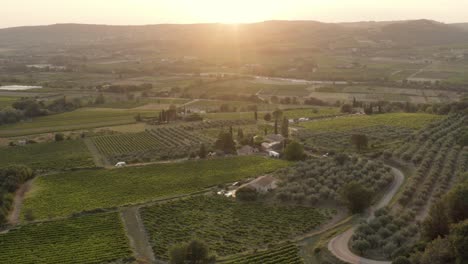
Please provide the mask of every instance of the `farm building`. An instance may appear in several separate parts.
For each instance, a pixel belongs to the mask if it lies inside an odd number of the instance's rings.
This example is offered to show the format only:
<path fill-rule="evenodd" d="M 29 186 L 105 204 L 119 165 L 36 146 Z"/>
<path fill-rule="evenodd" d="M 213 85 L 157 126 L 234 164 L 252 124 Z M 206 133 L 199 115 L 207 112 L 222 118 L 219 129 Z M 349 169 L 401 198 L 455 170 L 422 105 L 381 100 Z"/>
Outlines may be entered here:
<path fill-rule="evenodd" d="M 276 158 L 280 158 L 280 154 L 278 152 L 274 151 L 270 151 L 268 152 L 270 157 Z"/>
<path fill-rule="evenodd" d="M 265 140 L 270 143 L 277 142 L 281 142 L 286 139 L 281 135 L 279 134 L 271 134 L 266 136 L 265 135 Z"/>
<path fill-rule="evenodd" d="M 256 148 L 246 145 L 237 150 L 237 154 L 240 156 L 252 155 L 253 154 L 258 153 L 258 150 Z"/>
<path fill-rule="evenodd" d="M 249 187 L 254 189 L 258 192 L 261 193 L 265 193 L 276 188 L 277 187 L 276 183 L 277 179 L 272 176 L 268 175 L 267 176 L 263 176 L 258 178 L 243 186 L 244 187 Z"/>

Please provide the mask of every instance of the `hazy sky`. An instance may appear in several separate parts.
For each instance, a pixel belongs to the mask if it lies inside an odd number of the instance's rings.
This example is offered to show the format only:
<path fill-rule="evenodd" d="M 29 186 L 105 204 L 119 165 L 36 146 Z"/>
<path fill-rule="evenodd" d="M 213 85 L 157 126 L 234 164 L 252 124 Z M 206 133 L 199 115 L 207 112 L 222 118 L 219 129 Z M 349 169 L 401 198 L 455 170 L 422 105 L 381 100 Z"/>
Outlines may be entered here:
<path fill-rule="evenodd" d="M 427 18 L 449 23 L 454 22 L 468 22 L 468 0 L 0 0 L 0 28 L 27 25 L 37 25 L 61 23 L 123 24 L 193 23 L 208 22 L 232 23 L 237 22 L 254 22 L 268 20 L 315 20 L 329 22 L 384 20 L 397 20 Z"/>

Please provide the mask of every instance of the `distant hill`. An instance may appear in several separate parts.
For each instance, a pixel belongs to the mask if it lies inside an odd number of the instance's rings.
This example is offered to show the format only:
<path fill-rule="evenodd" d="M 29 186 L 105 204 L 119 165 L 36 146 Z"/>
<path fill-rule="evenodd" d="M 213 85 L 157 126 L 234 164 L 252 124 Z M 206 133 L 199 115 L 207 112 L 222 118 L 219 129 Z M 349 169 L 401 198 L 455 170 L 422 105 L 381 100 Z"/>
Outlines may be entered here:
<path fill-rule="evenodd" d="M 176 24 L 167 24 L 140 26 L 116 26 L 73 24 L 61 24 L 45 26 L 19 27 L 14 28 L 0 29 L 0 46 L 26 47 L 38 45 L 67 46 L 94 45 L 117 45 L 141 43 L 150 43 L 155 46 L 162 45 L 174 48 L 181 47 L 199 47 L 243 45 L 247 47 L 252 46 L 272 46 L 276 48 L 305 47 L 326 47 L 330 44 L 347 47 L 356 45 L 357 40 L 368 40 L 376 42 L 386 41 L 396 46 L 419 45 L 435 45 L 468 42 L 468 24 L 445 24 L 428 20 L 416 20 L 412 21 L 365 22 L 347 23 L 324 23 L 312 21 L 272 21 L 234 26 L 222 24 L 192 24 L 188 25 Z"/>
<path fill-rule="evenodd" d="M 468 31 L 468 23 L 455 23 L 457 24 L 453 24 L 451 25 L 461 29 Z"/>

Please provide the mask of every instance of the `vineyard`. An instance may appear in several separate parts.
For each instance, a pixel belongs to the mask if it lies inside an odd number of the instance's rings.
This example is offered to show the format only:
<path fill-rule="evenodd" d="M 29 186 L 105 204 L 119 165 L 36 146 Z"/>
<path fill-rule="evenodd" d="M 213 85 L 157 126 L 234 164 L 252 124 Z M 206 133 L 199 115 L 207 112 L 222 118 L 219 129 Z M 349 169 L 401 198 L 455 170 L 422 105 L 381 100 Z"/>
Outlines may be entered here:
<path fill-rule="evenodd" d="M 112 162 L 123 161 L 131 162 L 146 161 L 151 161 L 165 159 L 186 157 L 191 153 L 198 150 L 201 144 L 209 144 L 212 140 L 200 134 L 188 131 L 180 127 L 159 127 L 145 132 L 124 134 L 112 135 L 97 137 L 92 139 L 98 150 Z"/>
<path fill-rule="evenodd" d="M 195 130 L 199 130 L 215 128 L 227 128 L 231 126 L 236 126 L 251 125 L 256 124 L 255 120 L 240 119 L 238 120 L 209 120 L 201 122 L 197 122 L 182 124 L 181 126 L 185 129 L 190 131 Z"/>
<path fill-rule="evenodd" d="M 75 168 L 94 167 L 94 163 L 90 153 L 82 140 L 68 140 L 60 142 L 43 143 L 35 144 L 29 144 L 24 146 L 8 147 L 0 147 L 0 167 L 15 164 L 23 164 L 35 169 L 48 170 L 57 170 Z"/>
<path fill-rule="evenodd" d="M 285 245 L 276 247 L 263 252 L 257 252 L 257 253 L 224 261 L 221 263 L 230 264 L 300 264 L 304 263 L 304 262 L 299 255 L 299 249 L 296 245 L 292 244 L 287 244 Z"/>
<path fill-rule="evenodd" d="M 194 237 L 204 240 L 218 256 L 227 256 L 256 248 L 262 248 L 269 244 L 288 239 L 311 231 L 328 218 L 318 210 L 306 207 L 269 206 L 257 203 L 239 203 L 232 199 L 220 196 L 198 196 L 188 199 L 165 203 L 142 209 L 141 214 L 146 228 L 151 238 L 154 251 L 158 258 L 167 259 L 169 247 L 174 244 L 187 241 Z"/>
<path fill-rule="evenodd" d="M 366 135 L 368 139 L 368 145 L 370 150 L 381 147 L 387 144 L 403 140 L 412 134 L 413 130 L 408 128 L 387 126 L 373 126 L 355 129 L 347 131 L 339 131 L 335 132 L 319 133 L 308 130 L 299 130 L 295 135 L 305 146 L 305 148 L 312 151 L 325 152 L 331 151 L 346 152 L 355 150 L 355 146 L 351 143 L 351 138 L 353 134 L 359 134 Z"/>
<path fill-rule="evenodd" d="M 367 243 L 371 249 L 364 253 L 382 255 L 389 259 L 394 259 L 414 243 L 419 231 L 415 221 L 423 219 L 427 216 L 430 205 L 441 198 L 468 167 L 468 160 L 467 151 L 457 145 L 457 140 L 462 131 L 466 130 L 468 123 L 468 118 L 460 115 L 452 115 L 446 119 L 431 125 L 426 129 L 413 136 L 404 144 L 397 148 L 392 152 L 385 153 L 386 158 L 394 158 L 415 166 L 415 173 L 410 177 L 392 210 L 384 209 L 376 213 L 376 218 L 367 223 L 360 225 L 352 240 L 353 247 L 357 248 L 361 245 Z"/>
<path fill-rule="evenodd" d="M 60 174 L 47 175 L 36 178 L 33 187 L 35 191 L 26 197 L 23 211 L 31 210 L 37 219 L 45 219 L 51 217 L 61 217 L 68 216 L 76 212 L 95 210 L 99 208 L 110 208 L 130 204 L 147 202 L 153 200 L 201 191 L 209 187 L 236 181 L 250 177 L 255 177 L 291 165 L 286 161 L 250 156 L 208 160 L 202 160 L 163 164 L 157 164 L 138 167 L 132 167 L 110 170 L 83 170 Z"/>
<path fill-rule="evenodd" d="M 435 115 L 422 113 L 390 113 L 390 114 L 362 115 L 347 116 L 330 119 L 301 123 L 301 126 L 313 132 L 319 133 L 341 131 L 347 131 L 360 128 L 375 126 L 390 126 L 402 128 L 419 129 L 434 121 L 442 119 L 444 117 Z"/>
<path fill-rule="evenodd" d="M 299 203 L 315 204 L 321 201 L 331 201 L 340 202 L 339 192 L 343 186 L 350 182 L 355 181 L 363 185 L 374 193 L 377 193 L 385 188 L 392 182 L 393 178 L 389 167 L 384 166 L 383 162 L 355 158 L 357 157 L 353 157 L 343 161 L 338 161 L 332 158 L 322 159 L 313 159 L 298 163 L 296 166 L 284 169 L 278 172 L 281 182 L 278 189 L 275 192 L 277 198 L 282 201 L 293 201 Z"/>
<path fill-rule="evenodd" d="M 57 221 L 25 225 L 9 231 L 8 233 L 0 234 L 0 263 L 8 264 L 13 263 L 17 264 L 44 263 L 52 264 L 81 263 L 97 264 L 120 260 L 128 260 L 132 258 L 132 253 L 130 248 L 120 219 L 117 213 L 101 214 Z"/>

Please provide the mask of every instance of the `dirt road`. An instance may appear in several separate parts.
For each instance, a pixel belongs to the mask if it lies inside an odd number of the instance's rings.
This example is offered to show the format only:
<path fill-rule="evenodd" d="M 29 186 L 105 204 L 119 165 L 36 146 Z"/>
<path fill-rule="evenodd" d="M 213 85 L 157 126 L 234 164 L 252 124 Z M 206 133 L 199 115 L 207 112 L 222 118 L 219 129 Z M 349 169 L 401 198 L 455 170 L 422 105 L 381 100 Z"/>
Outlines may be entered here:
<path fill-rule="evenodd" d="M 134 252 L 137 259 L 144 262 L 149 263 L 156 263 L 156 260 L 150 244 L 146 233 L 144 229 L 143 224 L 138 211 L 138 207 L 131 207 L 123 210 L 121 214 L 129 240 Z"/>
<path fill-rule="evenodd" d="M 355 255 L 349 248 L 349 242 L 355 230 L 356 226 L 352 227 L 345 232 L 333 238 L 328 244 L 328 249 L 338 258 L 343 261 L 353 264 L 391 264 L 391 261 L 379 261 L 365 258 Z M 387 191 L 378 203 L 370 208 L 368 220 L 371 220 L 374 216 L 375 211 L 388 205 L 403 183 L 404 181 L 404 177 L 403 173 L 399 170 L 392 167 L 392 172 L 395 177 L 392 183 L 389 187 Z"/>
<path fill-rule="evenodd" d="M 24 197 L 27 191 L 31 188 L 32 182 L 32 180 L 29 181 L 25 183 L 16 191 L 13 203 L 13 208 L 8 218 L 8 220 L 11 225 L 15 225 L 19 223 L 20 214 L 23 203 Z"/>

